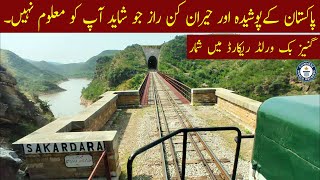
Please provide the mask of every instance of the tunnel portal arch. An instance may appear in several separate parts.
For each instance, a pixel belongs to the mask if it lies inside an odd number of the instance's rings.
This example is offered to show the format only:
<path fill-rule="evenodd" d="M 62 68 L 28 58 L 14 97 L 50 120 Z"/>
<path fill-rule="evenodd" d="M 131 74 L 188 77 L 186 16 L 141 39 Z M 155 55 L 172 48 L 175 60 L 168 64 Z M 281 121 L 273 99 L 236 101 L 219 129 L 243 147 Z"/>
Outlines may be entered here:
<path fill-rule="evenodd" d="M 148 60 L 148 69 L 155 69 L 155 71 L 158 67 L 158 61 L 156 57 L 154 56 L 150 56 Z"/>
<path fill-rule="evenodd" d="M 145 56 L 146 65 L 149 70 L 158 70 L 160 61 L 160 52 L 161 46 L 155 45 L 149 45 L 147 46 L 142 46 L 143 51 Z"/>

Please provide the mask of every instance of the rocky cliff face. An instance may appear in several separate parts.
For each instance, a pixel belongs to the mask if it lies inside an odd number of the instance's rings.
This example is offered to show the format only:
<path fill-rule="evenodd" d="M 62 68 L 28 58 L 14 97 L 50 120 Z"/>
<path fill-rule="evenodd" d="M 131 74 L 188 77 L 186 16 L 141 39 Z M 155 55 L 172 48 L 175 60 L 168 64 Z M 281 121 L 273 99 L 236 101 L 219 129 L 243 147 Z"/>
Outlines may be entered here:
<path fill-rule="evenodd" d="M 42 114 L 42 110 L 38 107 L 16 88 L 16 81 L 14 77 L 12 77 L 0 64 L 0 146 L 7 146 L 14 140 L 23 136 L 30 131 L 42 126 L 48 122 L 46 118 L 44 118 Z"/>
<path fill-rule="evenodd" d="M 0 179 L 2 180 L 20 179 L 24 176 L 24 172 L 20 170 L 23 157 L 23 155 L 21 160 L 14 151 L 10 150 L 12 142 L 30 133 L 40 127 L 48 123 L 48 117 L 54 117 L 49 109 L 43 109 L 41 105 L 41 101 L 39 99 L 34 102 L 29 100 L 25 95 L 20 92 L 16 86 L 17 84 L 16 79 L 7 72 L 5 68 L 0 65 Z"/>

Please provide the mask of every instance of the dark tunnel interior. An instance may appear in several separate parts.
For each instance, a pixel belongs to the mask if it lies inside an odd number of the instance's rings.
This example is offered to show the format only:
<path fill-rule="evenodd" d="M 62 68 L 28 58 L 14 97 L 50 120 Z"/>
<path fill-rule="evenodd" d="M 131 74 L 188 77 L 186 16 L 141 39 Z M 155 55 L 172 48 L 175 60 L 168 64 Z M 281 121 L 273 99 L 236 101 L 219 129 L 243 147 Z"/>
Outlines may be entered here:
<path fill-rule="evenodd" d="M 151 56 L 150 58 L 149 56 L 148 63 L 148 69 L 157 69 L 158 61 L 157 63 L 157 58 L 155 56 Z"/>

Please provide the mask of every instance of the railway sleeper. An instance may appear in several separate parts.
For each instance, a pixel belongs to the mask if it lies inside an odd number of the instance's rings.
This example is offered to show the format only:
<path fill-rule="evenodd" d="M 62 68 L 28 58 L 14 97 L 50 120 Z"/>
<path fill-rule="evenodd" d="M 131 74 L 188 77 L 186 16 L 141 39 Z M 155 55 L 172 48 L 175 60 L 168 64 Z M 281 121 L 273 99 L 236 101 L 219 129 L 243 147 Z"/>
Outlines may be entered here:
<path fill-rule="evenodd" d="M 186 164 L 197 164 L 202 163 L 202 159 L 193 159 L 189 160 L 186 160 Z M 223 158 L 218 160 L 221 162 L 224 163 L 229 163 L 230 161 L 230 160 L 226 158 Z M 206 159 L 206 162 L 209 163 L 214 163 L 214 160 L 212 159 Z M 171 159 L 169 162 L 168 160 L 168 164 L 171 164 L 169 165 L 173 164 L 173 162 Z"/>

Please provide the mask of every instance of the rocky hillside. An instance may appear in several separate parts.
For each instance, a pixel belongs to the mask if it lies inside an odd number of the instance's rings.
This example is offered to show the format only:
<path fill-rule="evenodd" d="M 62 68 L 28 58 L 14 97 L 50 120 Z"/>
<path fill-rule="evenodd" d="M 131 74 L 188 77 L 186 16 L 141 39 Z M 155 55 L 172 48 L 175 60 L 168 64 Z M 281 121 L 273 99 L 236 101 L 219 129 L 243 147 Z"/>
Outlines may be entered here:
<path fill-rule="evenodd" d="M 147 68 L 143 51 L 141 45 L 132 45 L 119 52 L 114 55 L 114 57 L 104 56 L 106 57 L 100 57 L 97 61 L 96 69 L 93 81 L 82 91 L 82 97 L 87 100 L 95 101 L 102 94 L 106 91 L 111 90 L 133 89 L 137 89 L 142 81 L 147 71 Z"/>
<path fill-rule="evenodd" d="M 283 95 L 320 94 L 320 76 L 318 73 L 316 80 L 306 83 L 299 81 L 296 75 L 296 67 L 302 61 L 296 60 L 206 60 L 188 60 L 186 57 L 186 36 L 177 36 L 176 38 L 164 44 L 161 49 L 160 70 L 171 75 L 172 76 L 191 87 L 223 87 L 234 91 L 242 95 L 255 99 L 259 101 L 263 101 L 271 97 Z M 320 60 L 313 60 L 314 65 L 319 69 L 320 65 Z"/>
<path fill-rule="evenodd" d="M 11 51 L 5 50 L 0 49 L 0 65 L 7 69 L 10 74 L 16 78 L 19 89 L 25 92 L 29 92 L 29 94 L 38 93 L 47 93 L 51 92 L 64 91 L 60 87 L 55 84 L 68 79 L 63 76 L 54 72 L 39 69 L 30 63 L 20 57 Z"/>
<path fill-rule="evenodd" d="M 35 102 L 30 101 L 29 99 L 16 88 L 17 81 L 12 76 L 10 73 L 8 73 L 4 67 L 0 65 L 0 146 L 8 146 L 12 142 L 22 137 L 40 127 L 44 125 L 54 118 L 46 103 L 39 100 Z"/>

